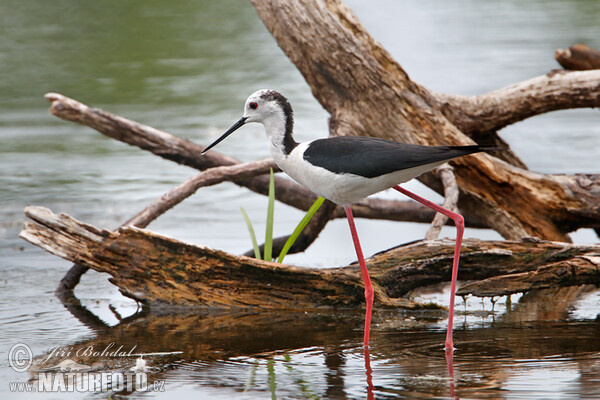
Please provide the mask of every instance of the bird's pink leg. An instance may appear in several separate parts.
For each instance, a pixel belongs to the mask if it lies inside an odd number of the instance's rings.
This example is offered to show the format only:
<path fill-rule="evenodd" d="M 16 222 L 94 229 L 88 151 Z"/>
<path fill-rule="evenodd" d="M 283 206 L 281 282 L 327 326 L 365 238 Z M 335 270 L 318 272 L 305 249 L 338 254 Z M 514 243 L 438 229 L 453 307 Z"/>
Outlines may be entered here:
<path fill-rule="evenodd" d="M 366 313 L 365 317 L 364 338 L 364 347 L 368 349 L 369 339 L 371 318 L 374 294 L 372 286 L 366 265 L 359 240 L 354 221 L 352 211 L 350 207 L 344 207 L 348 221 L 352 237 L 360 267 L 365 287 Z"/>
<path fill-rule="evenodd" d="M 449 316 L 445 347 L 448 350 L 453 350 L 453 325 L 454 303 L 460 253 L 464 229 L 464 218 L 459 214 L 455 213 L 417 195 L 405 189 L 398 185 L 395 185 L 394 189 L 419 202 L 445 215 L 453 220 L 456 226 L 457 232 L 452 270 L 451 285 L 451 292 L 449 308 Z"/>

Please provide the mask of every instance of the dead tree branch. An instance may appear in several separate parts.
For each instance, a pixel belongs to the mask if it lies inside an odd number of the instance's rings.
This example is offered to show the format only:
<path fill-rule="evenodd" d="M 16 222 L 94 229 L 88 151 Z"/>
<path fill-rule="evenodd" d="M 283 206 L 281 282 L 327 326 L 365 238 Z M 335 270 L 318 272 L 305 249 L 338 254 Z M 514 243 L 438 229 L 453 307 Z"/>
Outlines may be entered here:
<path fill-rule="evenodd" d="M 533 290 L 593 284 L 600 287 L 600 252 L 596 255 L 591 254 L 572 258 L 547 265 L 542 266 L 533 271 L 504 275 L 466 284 L 457 291 L 457 295 L 463 296 L 468 294 L 480 297 L 492 297 L 527 292 Z"/>
<path fill-rule="evenodd" d="M 226 181 L 245 179 L 267 173 L 276 166 L 271 159 L 264 160 L 247 163 L 234 164 L 230 166 L 216 167 L 210 168 L 187 180 L 163 195 L 145 208 L 135 216 L 123 224 L 135 226 L 139 228 L 145 228 L 149 223 L 193 194 L 202 187 L 211 186 Z"/>
<path fill-rule="evenodd" d="M 533 116 L 553 111 L 567 109 L 600 107 L 600 70 L 592 71 L 555 71 L 492 92 L 477 96 L 436 95 L 440 103 L 440 107 L 451 122 L 464 133 L 476 137 L 478 141 L 485 141 L 484 133 L 492 134 L 506 126 Z"/>
<path fill-rule="evenodd" d="M 20 235 L 24 239 L 60 257 L 111 275 L 110 281 L 118 287 L 123 294 L 147 305 L 159 306 L 212 307 L 316 309 L 326 307 L 351 308 L 361 306 L 364 300 L 363 287 L 358 265 L 332 269 L 307 268 L 267 262 L 243 256 L 239 257 L 203 246 L 190 245 L 141 229 L 129 226 L 113 231 L 103 230 L 80 222 L 65 214 L 55 214 L 42 207 L 28 207 L 25 211 L 29 219 Z M 378 254 L 367 260 L 375 290 L 375 300 L 377 308 L 418 308 L 424 306 L 403 298 L 407 293 L 419 286 L 450 280 L 454 242 L 450 240 L 416 242 Z M 587 246 L 553 242 L 511 241 L 484 241 L 469 239 L 464 242 L 459 279 L 466 280 L 533 271 L 558 262 L 571 262 L 584 258 L 596 264 L 596 275 L 590 273 L 581 276 L 577 283 L 594 283 L 598 281 L 598 266 L 600 246 Z M 550 280 L 549 285 L 555 285 L 555 281 Z"/>
<path fill-rule="evenodd" d="M 454 176 L 452 167 L 446 163 L 436 168 L 435 172 L 439 175 L 444 187 L 444 200 L 443 207 L 454 212 L 457 208 L 459 193 L 458 187 Z M 446 224 L 449 217 L 437 212 L 428 230 L 425 235 L 425 240 L 432 240 L 437 239 L 441 230 L 442 226 Z"/>

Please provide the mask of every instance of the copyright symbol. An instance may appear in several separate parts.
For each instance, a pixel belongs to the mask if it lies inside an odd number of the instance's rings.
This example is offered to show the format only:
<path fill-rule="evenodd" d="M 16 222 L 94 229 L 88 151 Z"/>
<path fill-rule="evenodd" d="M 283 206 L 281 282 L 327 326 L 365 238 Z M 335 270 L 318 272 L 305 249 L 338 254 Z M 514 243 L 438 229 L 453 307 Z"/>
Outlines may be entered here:
<path fill-rule="evenodd" d="M 11 368 L 16 372 L 24 372 L 28 370 L 32 364 L 33 356 L 31 348 L 27 345 L 22 343 L 17 343 L 11 347 L 8 353 L 8 361 Z"/>

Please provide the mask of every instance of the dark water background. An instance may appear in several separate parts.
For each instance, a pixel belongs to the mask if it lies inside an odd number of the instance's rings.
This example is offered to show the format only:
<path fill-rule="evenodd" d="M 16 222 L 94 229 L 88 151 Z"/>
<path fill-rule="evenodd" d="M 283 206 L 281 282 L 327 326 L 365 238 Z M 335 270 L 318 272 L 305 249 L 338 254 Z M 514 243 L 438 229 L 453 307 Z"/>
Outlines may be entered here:
<path fill-rule="evenodd" d="M 292 64 L 287 60 L 247 2 L 243 1 L 28 1 L 5 0 L 0 3 L 0 317 L 0 397 L 5 398 L 108 398 L 106 393 L 19 394 L 8 392 L 8 383 L 28 379 L 8 368 L 7 351 L 17 341 L 28 344 L 39 358 L 53 348 L 92 345 L 99 349 L 112 342 L 145 352 L 184 351 L 183 355 L 150 358 L 154 379 L 165 381 L 165 391 L 142 396 L 166 398 L 365 398 L 367 394 L 365 363 L 361 346 L 362 312 L 145 316 L 120 325 L 109 304 L 125 317 L 137 311 L 134 303 L 122 297 L 99 273 L 88 272 L 75 292 L 80 303 L 66 308 L 52 293 L 70 264 L 18 239 L 24 219 L 22 209 L 29 204 L 42 205 L 103 228 L 114 228 L 160 195 L 196 172 L 107 138 L 87 128 L 50 117 L 44 93 L 54 91 L 200 143 L 208 143 L 239 118 L 245 98 L 256 89 L 270 87 L 289 96 L 296 113 L 298 139 L 305 140 L 327 135 L 327 117 Z M 372 35 L 384 45 L 416 81 L 440 93 L 479 94 L 530 78 L 558 67 L 553 58 L 553 50 L 581 42 L 600 48 L 600 3 L 592 1 L 421 1 L 348 1 Z M 589 288 L 572 288 L 560 302 L 552 292 L 513 298 L 507 313 L 504 298 L 492 310 L 490 301 L 458 301 L 455 366 L 456 391 L 461 398 L 571 399 L 600 397 L 600 332 L 597 318 L 600 295 Z M 444 398 L 450 396 L 447 365 L 441 347 L 446 322 L 443 315 L 395 313 L 375 313 L 371 351 L 372 380 L 377 398 Z M 501 134 L 532 170 L 551 173 L 600 172 L 600 116 L 597 110 L 572 110 L 543 115 L 504 129 Z M 202 190 L 148 227 L 179 239 L 239 253 L 251 247 L 238 207 L 246 208 L 258 232 L 263 232 L 266 199 L 227 184 Z M 356 258 L 344 220 L 332 222 L 306 254 L 289 256 L 289 263 L 323 266 L 344 265 Z M 423 236 L 426 225 L 358 220 L 366 255 Z M 249 126 L 236 139 L 221 143 L 219 151 L 245 161 L 268 156 L 260 126 Z M 277 204 L 275 235 L 290 233 L 302 214 Z M 420 293 L 418 299 L 447 303 L 447 287 Z M 593 231 L 582 230 L 571 235 L 578 244 L 599 242 Z M 467 230 L 466 237 L 500 238 L 492 231 Z M 433 199 L 440 198 L 416 182 L 407 187 Z M 453 228 L 444 228 L 441 235 L 453 237 Z"/>

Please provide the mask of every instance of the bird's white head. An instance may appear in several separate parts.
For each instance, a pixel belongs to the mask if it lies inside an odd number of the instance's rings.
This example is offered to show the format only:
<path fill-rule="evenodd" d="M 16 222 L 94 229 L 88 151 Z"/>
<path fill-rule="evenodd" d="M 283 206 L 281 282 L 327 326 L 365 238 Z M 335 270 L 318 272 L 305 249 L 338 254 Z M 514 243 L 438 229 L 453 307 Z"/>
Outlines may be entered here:
<path fill-rule="evenodd" d="M 286 98 L 277 91 L 266 89 L 261 89 L 250 95 L 246 101 L 242 118 L 233 125 L 227 131 L 211 144 L 204 149 L 202 153 L 203 154 L 223 140 L 246 123 L 253 122 L 262 123 L 265 127 L 267 134 L 271 140 L 281 144 L 284 152 L 291 151 L 296 144 L 293 139 L 292 135 L 293 125 L 293 112 L 290 104 Z"/>
<path fill-rule="evenodd" d="M 264 123 L 266 120 L 275 116 L 278 117 L 284 114 L 284 106 L 290 106 L 286 98 L 282 95 L 274 90 L 262 89 L 250 95 L 246 101 L 244 108 L 244 112 L 243 117 L 246 118 L 246 122 L 255 122 Z"/>

